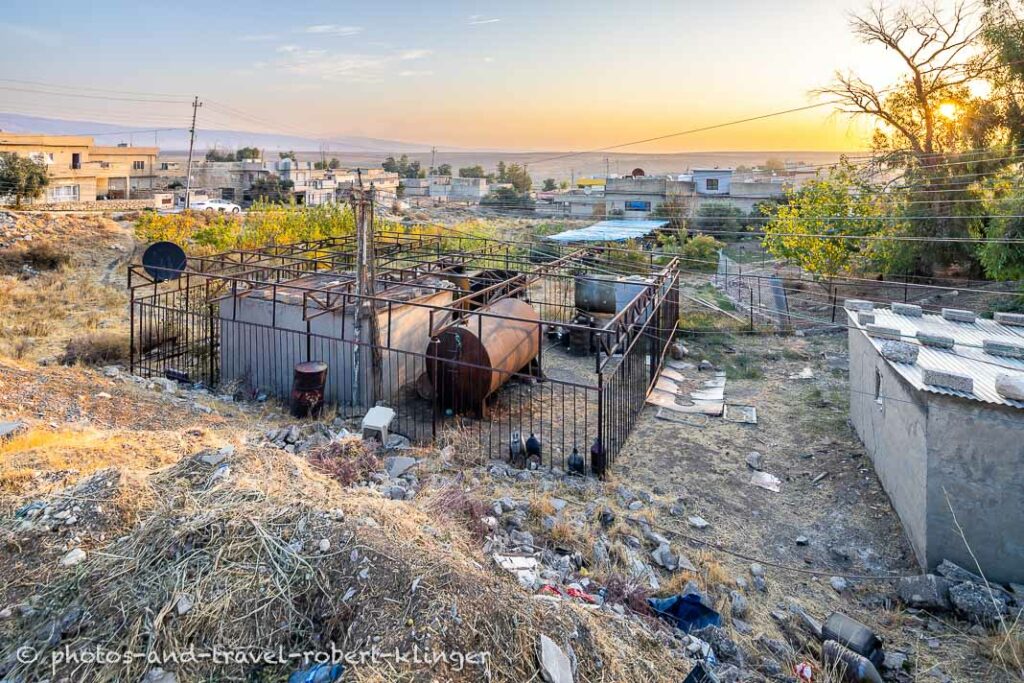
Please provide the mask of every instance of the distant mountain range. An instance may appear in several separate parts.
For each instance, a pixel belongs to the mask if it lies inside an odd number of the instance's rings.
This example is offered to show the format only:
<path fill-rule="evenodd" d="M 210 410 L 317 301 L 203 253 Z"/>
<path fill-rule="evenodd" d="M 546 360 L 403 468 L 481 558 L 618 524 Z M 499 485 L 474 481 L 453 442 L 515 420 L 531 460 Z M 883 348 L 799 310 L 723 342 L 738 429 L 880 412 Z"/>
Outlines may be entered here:
<path fill-rule="evenodd" d="M 60 135 L 92 135 L 99 145 L 133 144 L 138 146 L 153 145 L 169 151 L 187 150 L 189 143 L 188 128 L 161 129 L 154 132 L 152 128 L 127 126 L 89 121 L 75 121 L 0 112 L 0 130 L 12 132 L 36 133 Z M 234 130 L 200 129 L 196 131 L 196 147 L 202 151 L 216 147 L 234 149 L 245 146 L 252 146 L 271 151 L 318 151 L 325 141 L 305 137 Z M 326 142 L 331 153 L 362 153 L 377 154 L 430 152 L 430 145 L 356 136 L 343 136 Z"/>

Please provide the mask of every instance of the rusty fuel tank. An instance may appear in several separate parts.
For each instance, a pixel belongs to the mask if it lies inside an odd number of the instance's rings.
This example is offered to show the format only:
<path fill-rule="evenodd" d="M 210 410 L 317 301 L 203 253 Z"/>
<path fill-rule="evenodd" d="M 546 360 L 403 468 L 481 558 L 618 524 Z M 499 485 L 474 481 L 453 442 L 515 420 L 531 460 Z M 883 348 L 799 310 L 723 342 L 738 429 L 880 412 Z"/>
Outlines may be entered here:
<path fill-rule="evenodd" d="M 449 327 L 438 335 L 427 347 L 426 375 L 434 388 L 434 398 L 442 408 L 457 413 L 473 412 L 478 418 L 486 417 L 486 399 L 505 383 L 513 373 L 517 373 L 528 367 L 540 352 L 541 328 L 539 315 L 530 304 L 518 299 L 502 299 L 486 307 L 482 312 L 505 316 L 513 319 L 499 318 L 477 314 L 467 315 L 461 324 Z"/>

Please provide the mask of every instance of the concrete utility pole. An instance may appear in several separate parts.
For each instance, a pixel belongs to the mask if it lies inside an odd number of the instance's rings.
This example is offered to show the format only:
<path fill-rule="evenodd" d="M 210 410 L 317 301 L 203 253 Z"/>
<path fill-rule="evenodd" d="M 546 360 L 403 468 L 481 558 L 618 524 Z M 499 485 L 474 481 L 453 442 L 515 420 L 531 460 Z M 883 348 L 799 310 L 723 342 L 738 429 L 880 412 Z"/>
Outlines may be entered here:
<path fill-rule="evenodd" d="M 435 163 L 436 147 L 432 146 L 431 152 L 430 176 L 435 174 L 434 168 L 435 170 Z"/>
<path fill-rule="evenodd" d="M 195 95 L 193 105 L 193 113 L 190 131 L 190 141 L 187 168 L 185 203 L 185 209 L 190 208 L 191 173 L 192 169 L 197 111 L 202 104 Z"/>
<path fill-rule="evenodd" d="M 378 345 L 379 338 L 377 326 L 377 319 L 373 297 L 375 292 L 375 252 L 373 218 L 374 189 L 371 184 L 369 199 L 364 192 L 361 170 L 357 170 L 357 185 L 353 190 L 351 200 L 356 223 L 357 252 L 356 259 L 356 292 L 359 298 L 355 323 L 355 335 L 357 343 L 354 349 L 353 376 L 353 399 L 368 408 L 374 405 L 382 384 L 381 369 L 381 352 Z"/>

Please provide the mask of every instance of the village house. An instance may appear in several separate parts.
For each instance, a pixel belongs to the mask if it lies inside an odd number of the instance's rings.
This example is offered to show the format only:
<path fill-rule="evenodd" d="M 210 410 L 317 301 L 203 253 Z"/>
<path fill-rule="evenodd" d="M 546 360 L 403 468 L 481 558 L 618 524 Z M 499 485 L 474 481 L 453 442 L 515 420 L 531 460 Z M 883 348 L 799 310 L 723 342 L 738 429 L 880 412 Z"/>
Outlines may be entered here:
<path fill-rule="evenodd" d="M 44 195 L 32 202 L 38 204 L 87 202 L 110 199 L 130 199 L 149 195 L 158 187 L 156 162 L 159 151 L 157 147 L 107 146 L 96 146 L 92 136 L 27 134 L 0 131 L 0 153 L 12 153 L 38 160 L 46 166 L 49 179 Z"/>

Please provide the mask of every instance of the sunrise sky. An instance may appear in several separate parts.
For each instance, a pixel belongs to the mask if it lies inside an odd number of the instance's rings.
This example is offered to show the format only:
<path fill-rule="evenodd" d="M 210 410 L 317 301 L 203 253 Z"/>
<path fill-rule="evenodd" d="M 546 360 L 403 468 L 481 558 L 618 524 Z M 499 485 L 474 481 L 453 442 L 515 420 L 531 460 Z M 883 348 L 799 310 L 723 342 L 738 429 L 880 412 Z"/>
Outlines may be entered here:
<path fill-rule="evenodd" d="M 599 147 L 809 104 L 811 88 L 827 83 L 834 69 L 854 69 L 882 87 L 892 82 L 900 67 L 893 56 L 858 44 L 849 34 L 847 14 L 866 5 L 852 0 L 749 0 L 624 2 L 520 0 L 508 3 L 304 0 L 297 3 L 253 1 L 244 3 L 35 2 L 7 3 L 0 21 L 0 73 L 3 78 L 96 89 L 93 97 L 71 97 L 70 91 L 7 81 L 0 91 L 0 111 L 131 125 L 183 125 L 191 111 L 186 101 L 193 93 L 223 105 L 200 112 L 200 126 L 319 136 L 361 135 L 454 147 L 520 150 L 572 150 Z M 863 150 L 870 130 L 824 109 L 628 148 L 630 152 L 734 150 Z M 139 91 L 155 101 L 133 101 Z"/>

